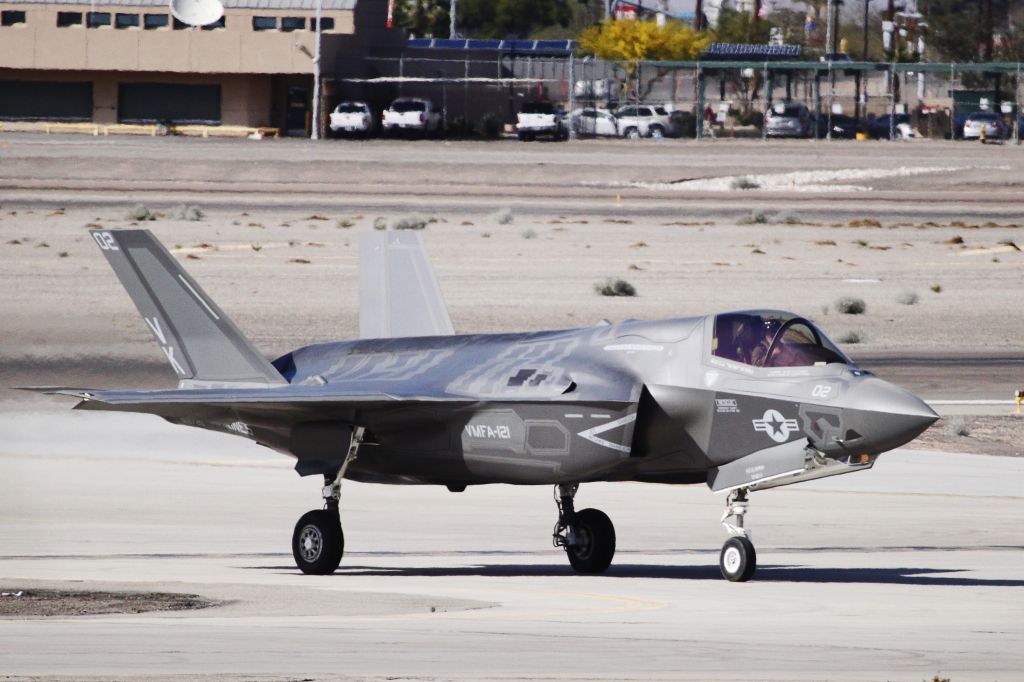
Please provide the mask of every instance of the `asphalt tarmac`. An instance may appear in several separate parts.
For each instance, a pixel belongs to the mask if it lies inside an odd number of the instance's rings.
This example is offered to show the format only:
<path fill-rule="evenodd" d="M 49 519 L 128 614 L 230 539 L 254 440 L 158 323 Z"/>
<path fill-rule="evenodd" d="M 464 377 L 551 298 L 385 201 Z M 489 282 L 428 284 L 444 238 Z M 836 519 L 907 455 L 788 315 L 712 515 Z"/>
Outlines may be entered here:
<path fill-rule="evenodd" d="M 293 523 L 302 512 L 317 505 L 319 481 L 298 478 L 287 459 L 230 436 L 200 433 L 138 415 L 7 413 L 0 420 L 6 438 L 0 449 L 5 494 L 0 499 L 0 584 L 4 591 L 47 587 L 184 592 L 227 603 L 195 612 L 0 620 L 0 670 L 10 677 L 136 678 L 184 675 L 188 680 L 264 676 L 283 679 L 452 679 L 923 680 L 938 675 L 959 681 L 1020 679 L 1019 643 L 1024 637 L 1021 575 L 1024 459 L 904 451 L 889 453 L 871 471 L 753 495 L 748 522 L 758 549 L 759 571 L 750 584 L 727 583 L 718 574 L 717 553 L 725 534 L 717 522 L 724 500 L 701 486 L 583 485 L 576 502 L 605 510 L 616 524 L 619 550 L 607 575 L 575 576 L 549 539 L 556 512 L 548 487 L 483 486 L 458 494 L 431 488 L 345 484 L 342 501 L 347 553 L 337 575 L 308 577 L 296 571 L 287 547 Z"/>

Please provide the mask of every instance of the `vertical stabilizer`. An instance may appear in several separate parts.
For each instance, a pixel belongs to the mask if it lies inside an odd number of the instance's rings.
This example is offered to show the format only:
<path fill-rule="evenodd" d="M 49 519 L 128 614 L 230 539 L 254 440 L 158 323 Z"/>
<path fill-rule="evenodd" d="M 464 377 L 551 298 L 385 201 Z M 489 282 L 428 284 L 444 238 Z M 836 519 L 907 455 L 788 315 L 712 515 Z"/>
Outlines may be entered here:
<path fill-rule="evenodd" d="M 90 230 L 91 235 L 105 255 L 177 375 L 182 388 L 230 386 L 273 386 L 287 383 L 268 361 L 257 351 L 241 332 L 148 230 Z"/>
<path fill-rule="evenodd" d="M 373 231 L 360 234 L 360 338 L 380 338 L 451 335 L 454 331 L 438 285 L 419 234 L 406 231 Z"/>

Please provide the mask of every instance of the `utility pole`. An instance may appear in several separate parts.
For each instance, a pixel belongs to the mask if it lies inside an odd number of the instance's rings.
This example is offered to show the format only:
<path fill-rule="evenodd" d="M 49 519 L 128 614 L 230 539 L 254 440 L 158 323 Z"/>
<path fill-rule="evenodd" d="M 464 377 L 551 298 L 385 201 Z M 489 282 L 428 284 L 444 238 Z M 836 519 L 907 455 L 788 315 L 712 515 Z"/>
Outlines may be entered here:
<path fill-rule="evenodd" d="M 694 23 L 694 28 L 698 33 L 704 29 L 703 22 L 703 0 L 696 0 Z"/>
<path fill-rule="evenodd" d="M 826 55 L 834 51 L 833 42 L 833 21 L 834 17 L 833 8 L 833 0 L 828 0 L 826 8 L 826 30 L 825 51 Z"/>
<path fill-rule="evenodd" d="M 312 114 L 313 124 L 312 122 L 311 138 L 314 140 L 320 140 L 321 96 L 321 53 L 322 31 L 321 25 L 322 21 L 322 0 L 317 0 L 315 19 L 316 23 L 315 38 L 314 71 L 314 86 L 313 91 Z"/>
<path fill-rule="evenodd" d="M 985 40 L 984 49 L 984 62 L 991 62 L 994 54 L 994 33 L 993 10 L 993 0 L 986 0 L 986 9 L 984 29 L 984 36 Z"/>
<path fill-rule="evenodd" d="M 450 16 L 449 39 L 453 39 L 457 37 L 456 24 L 458 4 L 458 0 L 450 0 L 449 14 Z"/>

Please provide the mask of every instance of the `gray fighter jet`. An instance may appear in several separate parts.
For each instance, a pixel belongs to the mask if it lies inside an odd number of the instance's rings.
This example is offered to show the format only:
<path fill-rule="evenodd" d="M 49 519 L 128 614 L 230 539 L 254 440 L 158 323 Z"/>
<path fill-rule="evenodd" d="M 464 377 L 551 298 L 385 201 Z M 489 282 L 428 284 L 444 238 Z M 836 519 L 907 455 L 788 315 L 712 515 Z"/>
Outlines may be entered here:
<path fill-rule="evenodd" d="M 75 408 L 151 413 L 174 423 L 239 435 L 295 458 L 298 474 L 324 476 L 323 507 L 301 516 L 294 530 L 291 549 L 303 573 L 330 574 L 339 566 L 344 544 L 338 506 L 343 478 L 376 483 L 443 485 L 455 493 L 477 484 L 555 485 L 558 515 L 552 538 L 578 573 L 600 573 L 610 566 L 617 542 L 611 520 L 598 509 L 575 510 L 574 499 L 581 482 L 632 481 L 672 484 L 704 483 L 727 498 L 722 521 L 729 534 L 720 554 L 721 573 L 731 581 L 747 581 L 754 573 L 757 555 L 744 522 L 749 492 L 871 468 L 879 454 L 911 441 L 939 417 L 919 398 L 860 369 L 807 318 L 781 311 L 754 310 L 659 321 L 629 321 L 586 328 L 529 333 L 455 335 L 418 235 L 406 232 L 369 232 L 361 240 L 361 339 L 304 346 L 269 363 L 156 239 L 146 230 L 95 231 L 91 233 L 130 295 L 181 383 L 176 390 L 48 390 L 81 399 Z"/>

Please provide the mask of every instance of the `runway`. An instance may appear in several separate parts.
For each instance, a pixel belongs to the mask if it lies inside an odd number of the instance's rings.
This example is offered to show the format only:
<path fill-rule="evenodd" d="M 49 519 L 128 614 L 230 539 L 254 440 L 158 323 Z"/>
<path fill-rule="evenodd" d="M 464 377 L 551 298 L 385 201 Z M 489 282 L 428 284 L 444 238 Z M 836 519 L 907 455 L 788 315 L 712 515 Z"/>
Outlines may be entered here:
<path fill-rule="evenodd" d="M 456 495 L 437 489 L 345 484 L 342 507 L 347 549 L 340 572 L 327 578 L 303 576 L 294 568 L 287 545 L 294 519 L 317 503 L 319 481 L 298 479 L 286 459 L 229 436 L 199 433 L 136 415 L 67 414 L 42 416 L 7 412 L 0 427 L 10 436 L 0 448 L 6 493 L 0 501 L 0 583 L 4 590 L 49 586 L 189 592 L 228 603 L 198 612 L 0 621 L 0 671 L 17 676 L 130 678 L 186 675 L 190 679 L 263 676 L 285 679 L 471 679 L 914 680 L 940 675 L 959 680 L 1015 679 L 1019 673 L 1018 645 L 1024 636 L 1021 602 L 1022 459 L 901 451 L 885 455 L 873 471 L 753 495 L 749 521 L 759 553 L 759 572 L 751 584 L 729 584 L 718 575 L 717 551 L 725 536 L 717 522 L 724 500 L 702 487 L 602 484 L 583 486 L 577 503 L 604 509 L 616 523 L 619 549 L 608 575 L 575 576 L 549 539 L 555 513 L 548 488 L 485 486 Z M 67 437 L 31 438 L 40 422 Z"/>

